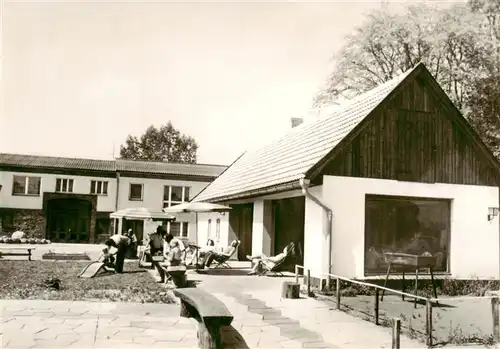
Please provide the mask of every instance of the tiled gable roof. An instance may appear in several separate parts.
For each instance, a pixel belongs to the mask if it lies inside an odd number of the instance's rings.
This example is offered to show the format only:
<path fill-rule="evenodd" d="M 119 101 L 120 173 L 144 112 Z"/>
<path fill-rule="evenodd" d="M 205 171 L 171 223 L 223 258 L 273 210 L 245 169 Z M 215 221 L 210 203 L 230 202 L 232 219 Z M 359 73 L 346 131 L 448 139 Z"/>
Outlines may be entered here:
<path fill-rule="evenodd" d="M 215 177 L 219 176 L 226 168 L 227 166 L 199 164 L 185 164 L 158 162 L 152 162 L 128 160 L 104 160 L 42 156 L 0 153 L 0 167 L 27 168 L 44 170 L 42 169 L 65 169 L 106 172 L 124 172 L 188 176 Z"/>
<path fill-rule="evenodd" d="M 118 172 L 137 172 L 144 173 L 171 174 L 176 175 L 218 177 L 226 168 L 226 166 L 213 165 L 197 164 L 166 163 L 162 162 L 152 162 L 142 161 L 124 160 L 116 159 L 116 166 Z"/>
<path fill-rule="evenodd" d="M 313 166 L 326 155 L 366 117 L 416 68 L 415 68 L 343 104 L 328 116 L 297 126 L 280 139 L 270 143 L 255 151 L 245 153 L 220 176 L 195 197 L 193 201 L 219 201 L 233 198 L 252 191 L 293 182 L 298 180 Z"/>
<path fill-rule="evenodd" d="M 0 153 L 0 165 L 5 165 L 15 167 L 40 168 L 63 169 L 74 169 L 94 171 L 115 171 L 115 164 L 113 160 L 100 160 L 92 159 L 70 158 L 61 157 L 41 156 L 32 155 L 14 154 Z"/>

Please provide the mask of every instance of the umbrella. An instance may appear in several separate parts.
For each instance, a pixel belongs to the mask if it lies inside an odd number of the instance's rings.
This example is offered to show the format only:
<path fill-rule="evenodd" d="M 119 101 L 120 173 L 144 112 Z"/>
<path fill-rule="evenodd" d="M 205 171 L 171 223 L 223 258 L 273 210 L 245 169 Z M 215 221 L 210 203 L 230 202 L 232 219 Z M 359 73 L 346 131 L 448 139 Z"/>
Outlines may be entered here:
<path fill-rule="evenodd" d="M 169 207 L 163 209 L 164 212 L 169 213 L 196 213 L 196 243 L 198 243 L 198 213 L 213 212 L 227 212 L 231 210 L 231 207 L 218 204 L 202 202 L 188 202 L 190 203 L 185 203 Z"/>
<path fill-rule="evenodd" d="M 231 210 L 232 208 L 228 206 L 217 204 L 202 202 L 189 202 L 162 209 L 165 213 L 196 213 L 196 244 L 198 244 L 198 213 L 213 212 L 226 212 Z M 196 253 L 197 262 L 196 267 L 198 270 L 198 254 Z"/>
<path fill-rule="evenodd" d="M 129 208 L 120 210 L 110 214 L 110 218 L 121 219 L 119 218 L 132 219 L 143 220 L 150 219 L 171 220 L 175 220 L 175 217 L 164 212 L 155 212 L 148 209 L 140 207 L 141 208 Z"/>

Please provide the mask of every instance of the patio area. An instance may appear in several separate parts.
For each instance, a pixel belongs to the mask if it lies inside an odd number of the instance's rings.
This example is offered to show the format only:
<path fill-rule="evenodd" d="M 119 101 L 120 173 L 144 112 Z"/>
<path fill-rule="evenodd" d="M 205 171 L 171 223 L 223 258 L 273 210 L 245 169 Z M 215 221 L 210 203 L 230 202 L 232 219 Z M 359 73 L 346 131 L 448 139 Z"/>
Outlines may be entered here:
<path fill-rule="evenodd" d="M 188 277 L 199 287 L 211 293 L 224 303 L 235 317 L 232 326 L 224 329 L 223 336 L 226 348 L 353 348 L 365 347 L 380 348 L 390 346 L 391 336 L 388 329 L 378 327 L 346 314 L 332 310 L 329 305 L 310 298 L 296 300 L 280 299 L 281 284 L 290 277 L 264 277 L 248 276 L 250 262 L 232 262 L 232 269 L 210 270 L 206 275 L 190 271 Z M 179 304 L 148 304 L 113 302 L 82 302 L 31 300 L 2 300 L 2 343 L 4 348 L 143 348 L 147 346 L 153 348 L 197 348 L 196 322 L 179 317 Z M 424 347 L 420 343 L 402 338 L 402 347 Z"/>

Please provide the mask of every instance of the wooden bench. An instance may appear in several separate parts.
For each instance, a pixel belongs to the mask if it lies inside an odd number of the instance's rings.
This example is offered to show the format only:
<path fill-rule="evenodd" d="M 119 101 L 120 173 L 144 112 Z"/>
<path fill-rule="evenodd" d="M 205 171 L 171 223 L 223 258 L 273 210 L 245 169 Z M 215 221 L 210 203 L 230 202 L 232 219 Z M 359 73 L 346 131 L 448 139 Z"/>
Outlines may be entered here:
<path fill-rule="evenodd" d="M 4 256 L 28 256 L 28 260 L 31 261 L 32 254 L 32 250 L 35 250 L 35 248 L 17 247 L 5 247 L 0 249 L 0 259 Z M 2 250 L 6 250 L 10 252 L 2 252 Z M 20 251 L 25 251 L 23 252 Z"/>
<path fill-rule="evenodd" d="M 167 282 L 169 278 L 170 278 L 176 287 L 179 288 L 185 287 L 187 280 L 186 274 L 187 268 L 185 265 L 173 266 L 164 265 L 160 264 L 161 268 L 168 274 L 166 275 L 170 277 L 166 279 L 166 283 Z"/>
<path fill-rule="evenodd" d="M 198 288 L 187 288 L 185 289 L 177 289 L 173 291 L 175 295 L 180 298 L 181 302 L 180 316 L 188 318 L 195 318 L 198 322 L 198 344 L 201 349 L 218 349 L 223 347 L 221 332 L 221 327 L 228 326 L 233 322 L 233 316 L 222 302 L 212 295 Z"/>

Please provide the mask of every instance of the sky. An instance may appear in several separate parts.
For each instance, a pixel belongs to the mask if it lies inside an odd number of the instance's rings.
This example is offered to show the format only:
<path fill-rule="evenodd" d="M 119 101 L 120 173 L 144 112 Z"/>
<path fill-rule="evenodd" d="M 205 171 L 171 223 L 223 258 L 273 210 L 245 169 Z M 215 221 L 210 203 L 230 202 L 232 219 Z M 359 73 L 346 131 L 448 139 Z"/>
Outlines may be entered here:
<path fill-rule="evenodd" d="M 291 128 L 290 118 L 307 116 L 314 97 L 333 68 L 332 54 L 342 46 L 345 36 L 364 20 L 364 13 L 380 6 L 380 1 L 326 2 L 141 2 L 39 1 L 4 1 L 0 8 L 2 21 L 1 47 L 2 51 L 0 138 L 0 152 L 102 159 L 111 159 L 119 154 L 119 148 L 128 134 L 139 135 L 150 125 L 160 126 L 170 120 L 178 130 L 195 138 L 199 145 L 197 162 L 229 165 L 242 153 L 278 137 Z"/>

